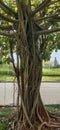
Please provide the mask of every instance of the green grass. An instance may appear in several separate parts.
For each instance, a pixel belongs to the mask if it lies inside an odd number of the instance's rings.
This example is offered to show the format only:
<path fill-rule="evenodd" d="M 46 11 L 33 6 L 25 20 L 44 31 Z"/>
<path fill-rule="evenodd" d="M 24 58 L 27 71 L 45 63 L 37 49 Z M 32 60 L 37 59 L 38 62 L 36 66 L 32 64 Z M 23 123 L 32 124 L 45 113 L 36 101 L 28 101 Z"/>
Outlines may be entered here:
<path fill-rule="evenodd" d="M 13 81 L 15 77 L 15 76 L 12 65 L 2 64 L 4 65 L 0 65 L 0 81 Z M 56 68 L 58 69 L 54 68 L 52 69 L 43 69 L 43 75 L 49 75 L 47 74 L 52 75 L 60 75 L 60 68 Z M 60 81 L 60 76 L 43 76 L 42 79 L 42 81 Z"/>
<path fill-rule="evenodd" d="M 0 123 L 0 130 L 7 130 L 7 129 L 8 124 L 7 121 L 3 121 L 5 122 Z"/>
<path fill-rule="evenodd" d="M 45 106 L 47 110 L 47 111 L 54 112 L 59 112 L 59 117 L 60 115 L 60 105 L 47 105 Z"/>
<path fill-rule="evenodd" d="M 13 81 L 15 76 L 12 65 L 2 64 L 4 65 L 0 65 L 0 81 Z"/>
<path fill-rule="evenodd" d="M 4 65 L 0 65 L 0 75 L 9 75 L 14 76 L 14 73 L 12 65 L 8 66 L 10 65 L 5 64 Z"/>
<path fill-rule="evenodd" d="M 5 75 L 1 76 L 0 74 L 0 81 L 14 81 L 14 76 Z"/>
<path fill-rule="evenodd" d="M 56 68 L 58 69 L 54 68 L 52 69 L 43 69 L 43 75 L 60 75 L 60 68 Z M 42 79 L 42 81 L 60 81 L 60 76 L 43 76 Z"/>
<path fill-rule="evenodd" d="M 1 64 L 3 65 L 0 65 L 0 72 L 3 71 L 8 71 L 8 72 L 13 70 L 12 65 L 5 64 Z"/>
<path fill-rule="evenodd" d="M 10 114 L 14 111 L 12 108 L 0 108 L 0 130 L 7 130 L 8 125 L 8 121 L 6 120 Z"/>
<path fill-rule="evenodd" d="M 43 74 L 49 74 L 54 75 L 52 74 L 59 75 L 60 75 L 60 68 L 56 68 L 58 69 L 54 68 L 52 69 L 43 69 Z"/>
<path fill-rule="evenodd" d="M 55 77 L 53 76 L 43 76 L 42 79 L 42 81 L 60 81 L 60 77 L 56 76 Z"/>
<path fill-rule="evenodd" d="M 13 110 L 12 108 L 1 108 L 0 111 L 0 119 L 2 117 L 6 117 L 10 115 Z"/>

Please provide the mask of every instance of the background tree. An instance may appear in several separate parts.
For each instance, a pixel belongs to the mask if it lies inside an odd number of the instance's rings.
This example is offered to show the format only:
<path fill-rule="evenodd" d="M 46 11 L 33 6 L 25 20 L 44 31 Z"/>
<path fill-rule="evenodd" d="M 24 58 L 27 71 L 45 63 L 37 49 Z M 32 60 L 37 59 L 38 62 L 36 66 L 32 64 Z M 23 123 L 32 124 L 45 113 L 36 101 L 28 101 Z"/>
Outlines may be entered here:
<path fill-rule="evenodd" d="M 58 65 L 57 58 L 55 56 L 54 62 L 54 66 L 55 68 L 59 66 Z"/>
<path fill-rule="evenodd" d="M 1 18 L 0 27 L 0 35 L 8 37 L 8 39 L 10 50 L 14 70 L 16 74 L 18 86 L 17 108 L 17 118 L 16 122 L 14 126 L 14 130 L 18 130 L 28 128 L 35 128 L 37 122 L 38 124 L 36 129 L 41 129 L 44 125 L 44 130 L 45 130 L 45 125 L 49 130 L 52 127 L 57 128 L 55 127 L 60 127 L 60 124 L 54 123 L 53 121 L 53 125 L 47 112 L 42 102 L 41 97 L 40 90 L 40 86 L 42 78 L 42 61 L 44 57 L 46 49 L 48 42 L 48 36 L 51 33 L 55 32 L 60 31 L 59 25 L 60 25 L 59 21 L 60 19 L 60 11 L 59 6 L 60 8 L 60 4 L 59 0 L 40 0 L 36 1 L 32 0 L 16 0 L 10 1 L 4 0 L 0 0 L 0 20 Z M 17 65 L 15 65 L 14 60 L 13 53 L 15 52 L 17 56 Z M 21 99 L 21 103 L 19 103 L 20 101 L 20 97 Z"/>

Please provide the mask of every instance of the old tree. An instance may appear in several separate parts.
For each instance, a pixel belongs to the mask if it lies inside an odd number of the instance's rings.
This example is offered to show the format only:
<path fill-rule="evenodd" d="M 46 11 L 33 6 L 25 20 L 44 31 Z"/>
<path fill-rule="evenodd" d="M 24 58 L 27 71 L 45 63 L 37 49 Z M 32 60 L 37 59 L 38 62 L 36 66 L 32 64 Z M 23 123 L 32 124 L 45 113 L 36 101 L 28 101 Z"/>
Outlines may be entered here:
<path fill-rule="evenodd" d="M 55 121 L 55 118 L 54 120 L 55 122 L 52 121 L 43 104 L 41 98 L 40 90 L 40 86 L 42 78 L 42 61 L 44 57 L 46 49 L 48 42 L 48 37 L 51 33 L 55 33 L 55 34 L 60 31 L 59 24 L 60 26 L 60 0 L 12 0 L 0 0 L 0 38 L 5 37 L 6 37 L 9 43 L 10 51 L 13 65 L 14 69 L 17 79 L 18 88 L 17 105 L 17 114 L 16 121 L 14 125 L 14 130 L 27 129 L 27 128 L 38 129 L 40 130 L 43 129 L 45 130 L 45 128 L 51 130 L 51 128 L 60 128 L 60 124 Z M 17 57 L 17 64 L 14 63 L 14 59 L 13 54 L 16 53 Z M 21 102 L 20 100 L 21 98 Z"/>

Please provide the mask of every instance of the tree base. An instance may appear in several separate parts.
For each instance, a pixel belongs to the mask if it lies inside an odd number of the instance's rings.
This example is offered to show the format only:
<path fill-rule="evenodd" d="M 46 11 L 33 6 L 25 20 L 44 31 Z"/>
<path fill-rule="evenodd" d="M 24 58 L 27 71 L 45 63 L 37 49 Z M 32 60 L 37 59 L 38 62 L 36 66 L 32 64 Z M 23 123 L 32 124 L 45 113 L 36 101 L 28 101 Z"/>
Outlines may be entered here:
<path fill-rule="evenodd" d="M 9 122 L 12 120 L 12 121 L 14 125 L 13 127 L 11 126 L 7 129 L 10 130 L 59 130 L 60 128 L 60 117 L 58 117 L 52 113 L 48 112 L 49 118 L 49 122 L 47 121 L 40 122 L 42 121 L 38 120 L 40 119 L 34 120 L 34 116 L 33 118 L 34 122 L 31 128 L 31 126 L 26 126 L 24 122 L 19 120 L 20 121 L 15 121 L 16 117 L 16 113 L 15 115 L 13 115 L 12 119 L 10 118 Z M 40 115 L 39 116 L 40 118 Z M 42 120 L 43 120 L 43 119 L 42 118 Z"/>

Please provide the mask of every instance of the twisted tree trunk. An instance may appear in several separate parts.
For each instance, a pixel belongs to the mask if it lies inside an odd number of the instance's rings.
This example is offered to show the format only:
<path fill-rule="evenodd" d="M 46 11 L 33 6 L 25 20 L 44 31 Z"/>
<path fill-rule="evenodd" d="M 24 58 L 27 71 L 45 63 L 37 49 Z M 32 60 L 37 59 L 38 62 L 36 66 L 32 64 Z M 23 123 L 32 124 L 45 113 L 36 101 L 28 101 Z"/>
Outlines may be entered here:
<path fill-rule="evenodd" d="M 27 8 L 25 8 L 24 4 L 19 2 L 18 0 L 17 1 L 18 10 L 18 14 L 19 24 L 17 26 L 17 32 L 15 36 L 16 40 L 16 45 L 17 57 L 17 67 L 15 67 L 13 60 L 13 54 L 12 47 L 9 48 L 11 48 L 11 52 L 12 60 L 13 64 L 17 79 L 18 87 L 18 96 L 17 109 L 18 111 L 17 124 L 14 129 L 18 130 L 28 127 L 26 128 L 30 127 L 33 128 L 35 123 L 36 122 L 40 122 L 42 124 L 40 130 L 42 127 L 42 126 L 46 124 L 47 126 L 47 122 L 50 122 L 50 119 L 48 114 L 47 111 L 46 111 L 42 101 L 40 92 L 40 88 L 42 77 L 42 62 L 46 47 L 46 36 L 42 34 L 43 35 L 36 34 L 36 30 L 37 31 L 43 30 L 34 22 L 33 18 L 31 18 L 30 9 L 30 5 L 27 13 Z M 21 104 L 20 101 L 20 97 L 21 99 Z M 38 126 L 37 127 L 38 129 Z"/>
<path fill-rule="evenodd" d="M 18 67 L 19 68 L 15 69 L 19 71 L 15 71 L 16 73 L 18 83 L 18 102 L 17 106 L 18 112 L 18 122 L 23 122 L 23 125 L 26 126 L 33 127 L 33 125 L 38 119 L 40 123 L 47 122 L 49 122 L 49 117 L 47 112 L 46 111 L 41 99 L 40 91 L 40 87 L 42 78 L 42 60 L 43 60 L 42 56 L 42 52 L 40 52 L 38 45 L 39 44 L 40 44 L 42 43 L 38 43 L 38 42 L 37 38 L 35 42 L 35 38 L 32 37 L 32 32 L 30 27 L 29 29 L 29 33 L 27 37 L 27 41 L 28 42 L 24 41 L 23 42 L 24 36 L 20 37 L 16 36 L 17 40 L 17 50 L 19 50 L 19 52 L 18 53 L 20 62 L 17 61 Z M 21 104 L 19 108 L 19 99 L 20 99 L 19 97 L 21 97 Z M 18 123 L 17 128 L 20 129 L 20 125 L 22 124 Z M 23 43 L 24 46 L 22 46 L 21 39 Z M 20 47 L 22 49 L 19 49 L 19 45 Z M 27 46 L 25 46 L 26 43 Z M 42 40 L 43 42 L 43 39 Z M 23 39 L 22 38 L 23 37 L 23 38 Z"/>
<path fill-rule="evenodd" d="M 19 4 L 18 0 L 17 2 L 18 10 L 19 24 L 17 26 L 16 40 L 16 44 L 17 62 L 17 67 L 15 66 L 13 58 L 13 49 L 11 45 L 10 43 L 10 45 L 11 55 L 14 69 L 16 74 L 18 86 L 18 90 L 17 105 L 18 114 L 17 120 L 18 118 L 17 128 L 15 127 L 14 129 L 20 130 L 21 128 L 21 121 L 23 125 L 23 126 L 27 127 L 25 126 L 33 127 L 33 125 L 38 119 L 40 123 L 47 122 L 49 122 L 49 117 L 46 111 L 42 102 L 40 92 L 40 88 L 42 77 L 42 65 L 43 55 L 42 53 L 45 48 L 44 41 L 45 36 L 40 36 L 40 41 L 38 40 L 39 36 L 39 33 L 38 35 L 34 35 L 34 32 L 41 29 L 34 23 L 33 18 L 32 20 L 28 11 L 28 18 L 27 20 L 26 13 L 25 11 L 23 14 L 23 9 L 21 3 Z M 20 97 L 21 99 L 21 104 L 20 101 Z M 10 42 L 11 44 L 11 39 Z M 26 29 L 25 27 L 26 25 Z"/>

